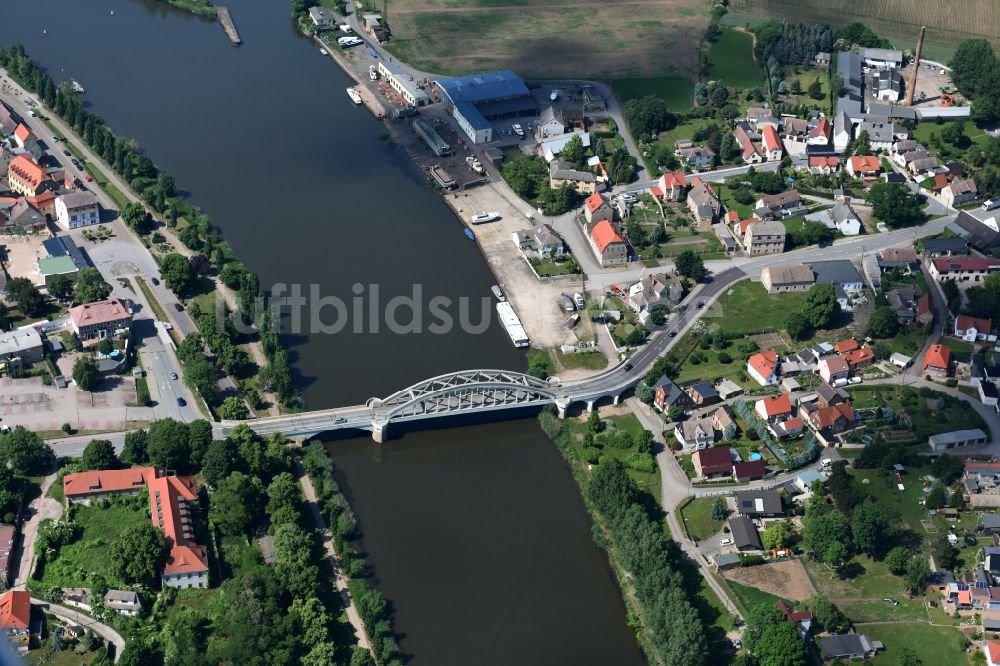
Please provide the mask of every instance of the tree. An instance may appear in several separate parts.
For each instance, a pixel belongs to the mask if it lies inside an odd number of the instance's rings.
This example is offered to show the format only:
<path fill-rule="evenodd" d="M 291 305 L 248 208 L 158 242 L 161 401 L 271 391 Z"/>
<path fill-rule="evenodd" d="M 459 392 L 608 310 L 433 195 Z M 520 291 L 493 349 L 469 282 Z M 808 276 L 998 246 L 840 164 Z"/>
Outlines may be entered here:
<path fill-rule="evenodd" d="M 925 499 L 925 504 L 928 509 L 939 509 L 944 507 L 945 503 L 945 489 L 942 484 L 938 483 L 931 490 L 927 495 Z"/>
<path fill-rule="evenodd" d="M 560 159 L 578 168 L 582 167 L 585 163 L 586 159 L 586 151 L 579 134 L 574 134 L 565 144 L 559 154 Z"/>
<path fill-rule="evenodd" d="M 931 553 L 938 569 L 948 571 L 952 570 L 956 564 L 958 552 L 956 548 L 949 542 L 947 535 L 943 534 L 933 540 L 931 547 Z"/>
<path fill-rule="evenodd" d="M 228 476 L 236 466 L 230 447 L 226 441 L 218 440 L 210 443 L 203 457 L 202 468 L 202 473 L 209 485 L 216 486 L 220 480 Z"/>
<path fill-rule="evenodd" d="M 922 210 L 921 202 L 918 196 L 914 194 L 902 183 L 891 183 L 879 180 L 873 184 L 866 195 L 866 199 L 873 209 L 874 216 L 883 221 L 891 228 L 899 228 L 913 226 L 923 223 L 927 217 Z"/>
<path fill-rule="evenodd" d="M 653 95 L 648 95 L 642 98 L 629 100 L 625 105 L 624 115 L 637 139 L 645 139 L 654 137 L 661 132 L 672 129 L 676 124 L 676 118 L 669 110 L 666 102 L 662 99 Z"/>
<path fill-rule="evenodd" d="M 80 304 L 84 304 L 107 299 L 111 293 L 112 289 L 110 285 L 105 281 L 97 269 L 92 267 L 88 267 L 79 271 L 74 287 L 73 294 L 75 302 Z"/>
<path fill-rule="evenodd" d="M 853 154 L 861 156 L 868 156 L 872 154 L 872 151 L 870 143 L 870 136 L 867 130 L 862 130 L 855 139 L 853 145 Z"/>
<path fill-rule="evenodd" d="M 44 299 L 38 289 L 29 279 L 22 277 L 16 277 L 8 280 L 6 290 L 9 298 L 16 304 L 23 314 L 30 316 L 35 316 L 41 313 L 44 303 Z"/>
<path fill-rule="evenodd" d="M 851 524 L 853 541 L 858 550 L 867 554 L 877 560 L 885 553 L 893 530 L 889 517 L 884 509 L 873 501 L 867 501 L 855 507 L 851 516 Z"/>
<path fill-rule="evenodd" d="M 818 559 L 832 566 L 838 566 L 843 563 L 848 553 L 846 544 L 850 544 L 850 529 L 846 516 L 839 510 L 834 509 L 806 521 L 803 536 L 803 545 Z"/>
<path fill-rule="evenodd" d="M 143 521 L 124 530 L 117 540 L 113 541 L 108 549 L 108 559 L 114 572 L 128 584 L 143 584 L 154 588 L 159 586 L 160 572 L 166 562 L 168 548 L 164 533 L 150 522 Z"/>
<path fill-rule="evenodd" d="M 644 382 L 640 382 L 635 389 L 635 397 L 647 404 L 652 404 L 655 398 L 655 391 L 650 385 Z"/>
<path fill-rule="evenodd" d="M 249 415 L 249 411 L 244 401 L 239 396 L 228 396 L 223 401 L 220 410 L 222 418 L 229 420 L 242 420 L 247 419 Z"/>
<path fill-rule="evenodd" d="M 111 353 L 114 349 L 114 344 L 110 338 L 102 338 L 95 347 L 96 352 L 100 354 L 107 355 Z"/>
<path fill-rule="evenodd" d="M 790 530 L 787 524 L 783 522 L 772 522 L 764 531 L 761 535 L 762 543 L 765 550 L 782 549 L 787 542 L 791 534 Z"/>
<path fill-rule="evenodd" d="M 61 274 L 51 276 L 48 280 L 47 289 L 50 296 L 62 301 L 69 299 L 72 295 L 74 289 L 72 280 L 67 275 Z"/>
<path fill-rule="evenodd" d="M 171 419 L 161 419 L 153 422 L 148 431 L 148 443 L 147 448 L 150 462 L 153 466 L 170 469 L 187 469 L 191 456 L 188 426 L 184 423 Z"/>
<path fill-rule="evenodd" d="M 219 481 L 215 491 L 212 495 L 209 516 L 213 524 L 225 534 L 236 535 L 246 533 L 259 520 L 261 507 L 262 491 L 259 479 L 236 471 Z"/>
<path fill-rule="evenodd" d="M 148 446 L 147 433 L 145 430 L 135 430 L 127 433 L 124 439 L 123 450 L 121 456 L 122 460 L 132 465 L 141 465 L 145 464 L 149 461 L 147 446 Z"/>
<path fill-rule="evenodd" d="M 754 655 L 761 666 L 804 666 L 807 662 L 807 654 L 797 626 L 787 620 L 780 610 L 769 603 L 762 603 L 753 607 L 748 614 L 743 635 L 744 645 L 749 652 Z"/>
<path fill-rule="evenodd" d="M 127 226 L 140 234 L 148 233 L 150 229 L 152 221 L 151 217 L 146 209 L 141 203 L 135 202 L 130 202 L 123 205 L 118 213 Z"/>
<path fill-rule="evenodd" d="M 729 510 L 725 500 L 721 497 L 717 497 L 713 503 L 712 508 L 712 517 L 714 520 L 721 521 L 725 520 L 729 513 Z"/>
<path fill-rule="evenodd" d="M 960 486 L 955 488 L 950 497 L 948 503 L 950 508 L 959 509 L 963 509 L 965 506 L 965 496 L 962 487 Z"/>
<path fill-rule="evenodd" d="M 35 432 L 26 430 L 23 426 L 18 426 L 9 432 L 0 434 L 0 465 L 5 467 L 9 462 L 11 470 L 19 474 L 27 476 L 41 475 L 46 474 L 56 458 L 52 450 Z"/>
<path fill-rule="evenodd" d="M 678 273 L 699 283 L 707 274 L 702 258 L 697 253 L 690 249 L 685 249 L 674 260 L 675 267 Z"/>
<path fill-rule="evenodd" d="M 817 594 L 805 599 L 804 606 L 813 613 L 813 618 L 826 632 L 837 634 L 847 632 L 850 627 L 850 621 L 838 607 L 825 596 Z"/>
<path fill-rule="evenodd" d="M 822 85 L 818 77 L 808 86 L 808 93 L 809 97 L 815 100 L 821 100 L 825 97 L 822 89 Z M 794 83 L 798 83 L 797 79 Z"/>
<path fill-rule="evenodd" d="M 991 77 L 998 67 L 998 62 L 991 44 L 985 39 L 968 39 L 961 42 L 956 49 L 950 64 L 952 69 L 951 76 L 955 86 L 968 96 L 975 99 L 982 94 L 989 94 L 988 86 Z"/>
<path fill-rule="evenodd" d="M 160 266 L 161 273 L 165 286 L 179 296 L 187 293 L 194 280 L 194 273 L 187 259 L 181 255 L 176 253 L 170 253 L 163 257 Z"/>
<path fill-rule="evenodd" d="M 712 90 L 710 97 L 712 106 L 719 108 L 724 107 L 729 98 L 729 91 L 723 83 L 718 83 Z"/>
<path fill-rule="evenodd" d="M 822 329 L 830 327 L 840 313 L 840 306 L 832 284 L 814 284 L 807 293 L 802 308 L 802 313 L 812 328 L 817 329 Z"/>
<path fill-rule="evenodd" d="M 115 453 L 114 448 L 111 442 L 107 440 L 99 440 L 95 439 L 90 441 L 85 448 L 81 457 L 81 465 L 88 470 L 102 470 L 117 469 L 119 462 Z"/>
<path fill-rule="evenodd" d="M 925 556 L 918 554 L 911 558 L 904 577 L 904 582 L 909 593 L 913 596 L 917 596 L 923 594 L 927 579 L 930 574 L 929 566 Z"/>
<path fill-rule="evenodd" d="M 911 550 L 904 546 L 895 546 L 886 555 L 884 561 L 892 574 L 899 575 L 903 575 L 907 570 L 912 554 Z"/>
<path fill-rule="evenodd" d="M 84 391 L 90 391 L 98 381 L 100 375 L 97 363 L 93 356 L 86 354 L 77 358 L 73 365 L 72 376 L 78 387 Z"/>
<path fill-rule="evenodd" d="M 792 311 L 787 314 L 783 323 L 786 330 L 793 339 L 800 340 L 808 336 L 810 329 L 809 321 L 803 313 L 796 311 Z"/>
<path fill-rule="evenodd" d="M 797 78 L 792 80 L 789 89 L 792 94 L 797 96 L 802 94 L 802 87 L 800 82 Z M 811 92 L 811 85 L 810 90 Z"/>

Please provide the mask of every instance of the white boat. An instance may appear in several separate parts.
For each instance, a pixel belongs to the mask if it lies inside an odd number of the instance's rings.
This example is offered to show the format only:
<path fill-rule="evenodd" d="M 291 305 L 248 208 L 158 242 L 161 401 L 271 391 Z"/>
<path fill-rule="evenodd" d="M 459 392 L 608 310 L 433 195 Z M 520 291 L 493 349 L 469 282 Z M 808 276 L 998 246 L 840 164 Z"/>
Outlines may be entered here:
<path fill-rule="evenodd" d="M 505 296 L 499 285 L 494 285 L 490 288 L 492 292 L 499 302 L 503 302 L 506 300 Z"/>
<path fill-rule="evenodd" d="M 361 96 L 358 91 L 353 88 L 348 87 L 347 90 L 347 94 L 356 105 L 359 105 L 363 104 Z"/>
<path fill-rule="evenodd" d="M 328 53 L 325 49 L 321 48 L 322 49 L 319 49 L 321 54 L 325 56 L 329 54 Z"/>
<path fill-rule="evenodd" d="M 479 211 L 470 217 L 470 223 L 474 225 L 490 222 L 500 218 L 500 213 L 493 211 Z"/>
<path fill-rule="evenodd" d="M 510 303 L 505 301 L 496 304 L 496 309 L 501 321 L 511 340 L 515 347 L 522 348 L 530 346 L 530 341 L 519 319 Z"/>

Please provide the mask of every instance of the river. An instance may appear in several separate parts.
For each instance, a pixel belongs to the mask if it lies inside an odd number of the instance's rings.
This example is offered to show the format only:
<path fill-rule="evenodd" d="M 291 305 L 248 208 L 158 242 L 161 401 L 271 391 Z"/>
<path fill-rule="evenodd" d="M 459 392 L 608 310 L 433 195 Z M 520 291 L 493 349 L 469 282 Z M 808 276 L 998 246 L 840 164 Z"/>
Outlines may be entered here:
<path fill-rule="evenodd" d="M 474 367 L 523 369 L 525 362 L 496 321 L 479 333 L 460 326 L 432 334 L 427 302 L 434 297 L 448 299 L 447 311 L 457 322 L 464 302 L 472 326 L 493 313 L 489 287 L 494 281 L 475 245 L 466 239 L 455 217 L 404 154 L 378 138 L 382 125 L 347 99 L 348 78 L 293 28 L 286 0 L 233 0 L 229 5 L 244 45 L 233 49 L 219 26 L 150 0 L 5 0 L 0 8 L 0 44 L 20 42 L 57 82 L 73 76 L 87 88 L 86 101 L 121 136 L 133 137 L 210 216 L 243 261 L 260 276 L 264 286 L 301 285 L 302 293 L 341 298 L 351 309 L 360 290 L 366 310 L 339 333 L 318 333 L 307 324 L 285 334 L 298 386 L 309 408 L 355 404 L 445 371 Z M 530 417 L 508 421 L 405 433 L 380 448 L 362 437 L 329 443 L 364 530 L 364 543 L 381 589 L 394 606 L 401 645 L 414 664 L 642 664 L 610 571 L 591 538 L 584 508 L 564 462 Z M 412 330 L 394 334 L 370 297 L 375 290 L 382 304 L 420 290 L 418 326 L 405 305 L 395 318 Z M 322 322 L 333 323 L 335 307 L 322 311 Z"/>

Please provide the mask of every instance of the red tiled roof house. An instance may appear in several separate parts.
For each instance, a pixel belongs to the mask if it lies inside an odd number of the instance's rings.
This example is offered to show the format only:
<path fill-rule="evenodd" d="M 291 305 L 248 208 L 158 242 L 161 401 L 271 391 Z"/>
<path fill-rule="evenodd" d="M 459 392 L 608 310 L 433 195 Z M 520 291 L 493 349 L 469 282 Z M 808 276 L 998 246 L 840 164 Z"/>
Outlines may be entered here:
<path fill-rule="evenodd" d="M 747 362 L 747 372 L 762 386 L 772 386 L 778 384 L 778 357 L 775 351 L 766 351 L 754 355 L 749 358 Z"/>
<path fill-rule="evenodd" d="M 589 237 L 590 243 L 598 261 L 603 266 L 608 266 L 626 264 L 628 256 L 627 244 L 608 220 L 601 220 L 591 231 Z"/>
<path fill-rule="evenodd" d="M 922 372 L 933 377 L 944 379 L 950 374 L 950 365 L 952 358 L 951 350 L 947 347 L 940 344 L 935 344 L 927 352 L 923 361 Z"/>
<path fill-rule="evenodd" d="M 733 466 L 731 448 L 727 446 L 718 446 L 699 450 L 692 454 L 691 459 L 698 477 L 711 478 L 730 474 Z"/>
<path fill-rule="evenodd" d="M 126 331 L 130 329 L 132 321 L 132 314 L 121 300 L 113 299 L 85 304 L 71 308 L 69 312 L 73 328 L 81 340 L 97 340 L 112 337 L 120 331 Z"/>

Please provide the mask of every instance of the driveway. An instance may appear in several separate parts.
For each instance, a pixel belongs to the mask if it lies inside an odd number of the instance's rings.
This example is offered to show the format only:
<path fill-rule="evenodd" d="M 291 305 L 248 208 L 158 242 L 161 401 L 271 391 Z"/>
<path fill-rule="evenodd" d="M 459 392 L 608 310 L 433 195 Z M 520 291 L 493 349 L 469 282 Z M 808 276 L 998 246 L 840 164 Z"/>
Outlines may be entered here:
<path fill-rule="evenodd" d="M 122 636 L 115 630 L 109 626 L 100 622 L 76 609 L 37 599 L 32 597 L 31 604 L 67 622 L 81 625 L 99 635 L 115 647 L 114 652 L 114 662 L 118 661 L 125 647 L 125 642 Z"/>
<path fill-rule="evenodd" d="M 25 514 L 25 520 L 22 525 L 20 545 L 17 550 L 16 557 L 18 568 L 13 584 L 13 589 L 23 589 L 34 568 L 35 558 L 34 545 L 39 525 L 44 519 L 57 519 L 61 517 L 63 512 L 63 506 L 56 500 L 45 496 L 47 492 L 59 476 L 53 473 L 46 476 L 42 481 L 40 489 L 40 495 L 31 502 Z"/>

